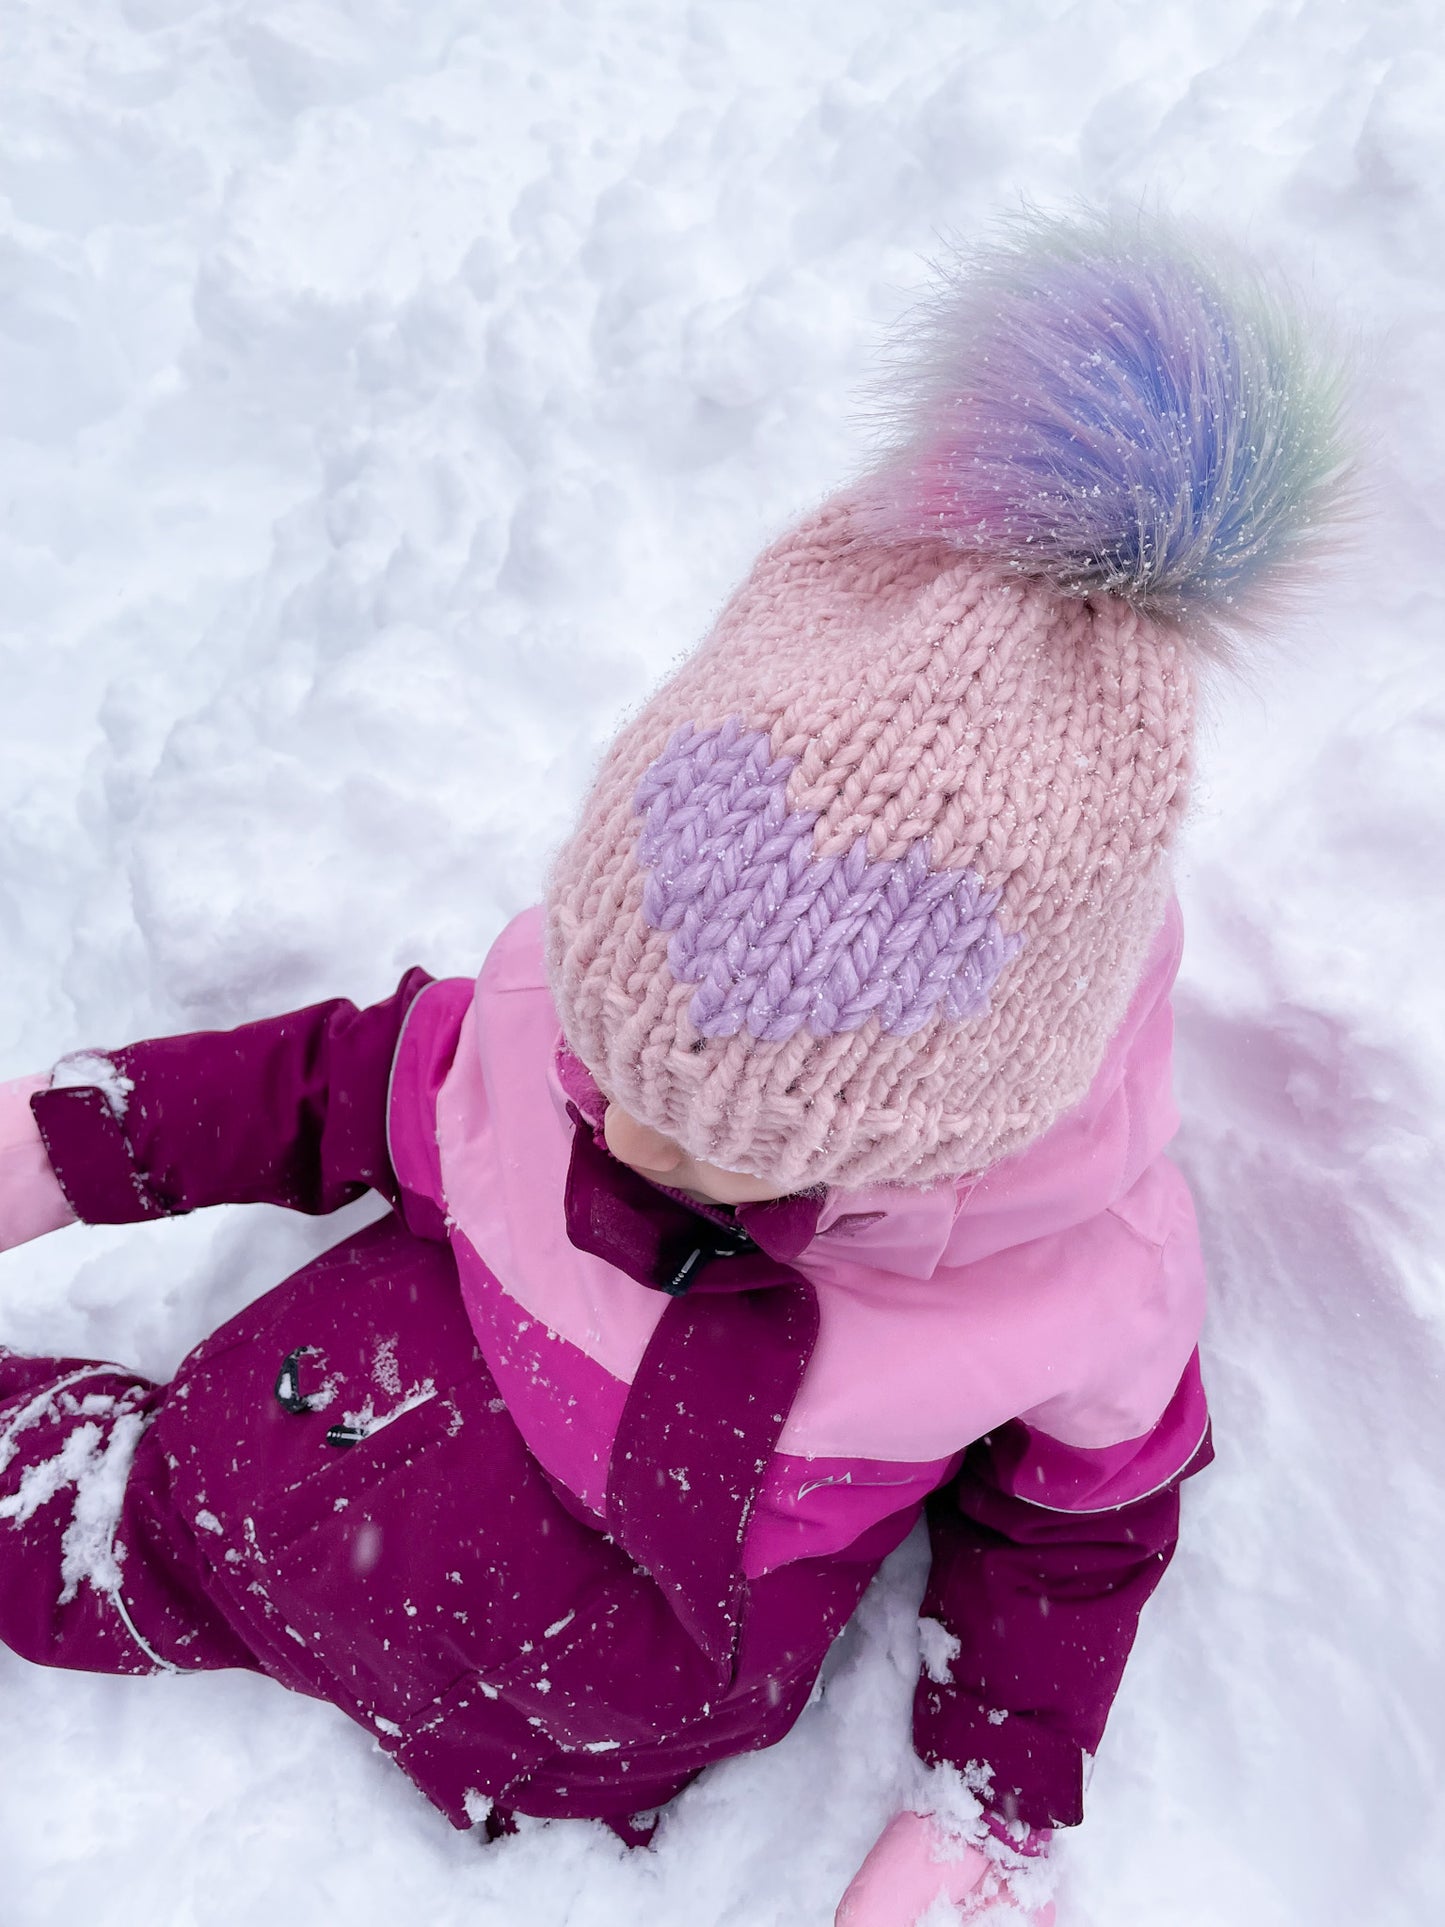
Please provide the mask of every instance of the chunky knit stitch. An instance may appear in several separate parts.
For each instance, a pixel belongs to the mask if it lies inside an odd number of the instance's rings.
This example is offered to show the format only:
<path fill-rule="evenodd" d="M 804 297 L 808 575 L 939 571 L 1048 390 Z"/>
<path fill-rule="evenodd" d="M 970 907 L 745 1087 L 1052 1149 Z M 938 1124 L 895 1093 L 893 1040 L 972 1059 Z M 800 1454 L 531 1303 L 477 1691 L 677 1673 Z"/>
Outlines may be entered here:
<path fill-rule="evenodd" d="M 1125 1005 L 1168 896 L 1161 858 L 1182 807 L 1194 699 L 1186 645 L 1119 600 L 1071 601 L 937 545 L 877 545 L 860 538 L 851 502 L 831 504 L 764 555 L 706 643 L 619 738 L 553 879 L 549 908 L 550 967 L 567 1037 L 609 1096 L 704 1159 L 790 1184 L 913 1181 L 982 1168 L 1036 1135 L 1082 1094 Z M 813 926 L 799 914 L 775 1012 L 768 1001 L 769 948 L 757 956 L 750 938 L 767 928 L 787 946 L 786 898 L 685 920 L 689 893 L 714 887 L 722 900 L 747 857 L 724 863 L 715 887 L 702 876 L 735 832 L 748 849 L 759 825 L 748 809 L 690 850 L 653 823 L 686 744 L 723 742 L 752 741 L 756 784 L 778 807 L 780 767 L 787 801 L 774 824 L 801 870 L 862 863 L 907 882 L 909 855 L 965 926 L 988 919 L 976 988 L 946 999 L 939 984 L 909 1002 L 905 1032 L 880 1004 L 853 1021 L 774 1023 L 807 1002 Z"/>
<path fill-rule="evenodd" d="M 550 978 L 568 1041 L 608 1096 L 700 1158 L 786 1186 L 926 1183 L 982 1170 L 1040 1135 L 1085 1092 L 1127 1004 L 1169 895 L 1168 853 L 1184 808 L 1195 711 L 1195 635 L 1230 619 L 1242 584 L 1254 591 L 1331 511 L 1345 466 L 1323 366 L 1300 351 L 1288 306 L 1231 308 L 1227 282 L 1159 236 L 1124 246 L 1107 223 L 1085 223 L 986 271 L 931 332 L 906 442 L 763 554 L 708 638 L 616 740 L 550 884 L 547 931 Z M 1005 321 L 1021 342 L 1002 387 L 995 338 Z"/>
<path fill-rule="evenodd" d="M 980 1012 L 995 978 L 1023 941 L 1003 934 L 994 917 L 999 892 L 984 893 L 974 872 L 932 870 L 928 837 L 916 840 L 894 861 L 871 861 L 863 834 L 842 854 L 813 854 L 816 811 L 789 809 L 786 790 L 795 759 L 772 757 L 767 735 L 730 719 L 715 731 L 684 726 L 646 772 L 635 805 L 646 821 L 637 852 L 649 869 L 643 911 L 653 927 L 675 932 L 667 951 L 675 979 L 699 984 L 688 1017 L 702 1036 L 729 1037 L 745 1027 L 756 1038 L 782 1042 L 804 1025 L 818 1038 L 858 1029 L 871 1015 L 888 1034 L 911 1037 L 937 1007 L 953 1020 Z"/>

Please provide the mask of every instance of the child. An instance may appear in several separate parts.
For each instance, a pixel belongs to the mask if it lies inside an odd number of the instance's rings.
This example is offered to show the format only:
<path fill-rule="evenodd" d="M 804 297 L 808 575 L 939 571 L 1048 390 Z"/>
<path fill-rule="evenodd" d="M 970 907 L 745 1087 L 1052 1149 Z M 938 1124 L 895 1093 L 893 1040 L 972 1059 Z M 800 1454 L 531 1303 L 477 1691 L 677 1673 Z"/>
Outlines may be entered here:
<path fill-rule="evenodd" d="M 412 972 L 375 1008 L 332 1002 L 251 1026 L 81 1056 L 5 1088 L 0 1106 L 0 1248 L 68 1221 L 124 1223 L 251 1199 L 324 1213 L 375 1188 L 394 1210 L 238 1314 L 160 1387 L 109 1363 L 0 1354 L 0 1638 L 36 1662 L 118 1673 L 247 1666 L 343 1707 L 457 1826 L 505 1830 L 512 1814 L 598 1816 L 633 1843 L 705 1764 L 785 1734 L 878 1563 L 926 1512 L 934 1552 L 915 1716 L 920 1798 L 889 1827 L 838 1912 L 857 1927 L 907 1927 L 944 1892 L 976 1918 L 1053 1918 L 1037 1872 L 1052 1829 L 1071 1825 L 1140 1614 L 1174 1549 L 1181 1482 L 1211 1456 L 1196 1350 L 1204 1288 L 1189 1193 L 1163 1150 L 1172 1133 L 1169 992 L 1181 950 L 1168 853 L 1185 807 L 1197 655 L 1297 558 L 1339 496 L 1338 402 L 1287 313 L 1245 273 L 1237 286 L 1166 230 L 1084 219 L 1026 227 L 945 289 L 925 324 L 890 453 L 763 555 L 714 630 L 615 742 L 540 909 L 504 930 L 474 984 Z"/>

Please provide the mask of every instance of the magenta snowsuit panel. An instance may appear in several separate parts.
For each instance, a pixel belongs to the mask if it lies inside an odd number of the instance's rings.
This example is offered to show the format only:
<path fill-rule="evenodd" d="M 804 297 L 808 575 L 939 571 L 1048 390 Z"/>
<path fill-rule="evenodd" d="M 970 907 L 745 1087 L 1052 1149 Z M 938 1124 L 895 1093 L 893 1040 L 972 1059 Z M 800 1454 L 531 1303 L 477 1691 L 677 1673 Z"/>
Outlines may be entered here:
<path fill-rule="evenodd" d="M 890 1185 L 828 1195 L 808 1219 L 794 1200 L 780 1245 L 777 1208 L 743 1207 L 736 1217 L 816 1287 L 820 1332 L 750 1516 L 744 1564 L 751 1575 L 839 1549 L 942 1484 L 969 1445 L 1016 1420 L 1027 1428 L 1027 1496 L 1042 1504 L 1096 1508 L 1133 1499 L 1176 1476 L 1202 1441 L 1207 1416 L 1192 1361 L 1203 1313 L 1204 1277 L 1190 1195 L 1163 1148 L 1178 1126 L 1169 1086 L 1172 1028 L 1168 1000 L 1182 942 L 1177 909 L 1171 907 L 1135 997 L 1086 1098 L 1047 1137 L 977 1180 L 916 1191 Z M 615 1433 L 634 1374 L 664 1315 L 666 1299 L 570 1235 L 564 1200 L 579 1112 L 597 1128 L 603 1102 L 580 1065 L 566 1060 L 543 967 L 539 912 L 517 918 L 496 942 L 474 989 L 443 982 L 420 995 L 404 1029 L 391 1091 L 390 1152 L 410 1206 L 446 1220 L 477 1337 L 530 1446 L 557 1479 L 601 1519 Z"/>
<path fill-rule="evenodd" d="M 0 1636 L 34 1659 L 106 1669 L 249 1663 L 351 1712 L 458 1825 L 497 1805 L 613 1820 L 671 1797 L 707 1761 L 770 1742 L 787 1730 L 867 1579 L 927 1504 L 936 1560 L 925 1607 L 959 1642 L 946 1676 L 919 1683 L 916 1738 L 926 1756 L 989 1765 L 999 1805 L 1041 1825 L 1080 1817 L 1083 1755 L 1095 1751 L 1142 1606 L 1173 1549 L 1180 1477 L 1208 1456 L 1196 1361 L 1197 1259 L 1186 1192 L 1159 1154 L 1169 1131 L 1167 1001 L 1178 936 L 1169 928 L 1096 1088 L 1041 1155 L 955 1193 L 855 1194 L 706 1214 L 646 1183 L 609 1158 L 559 1045 L 526 923 L 504 933 L 476 987 L 409 974 L 391 1000 L 363 1013 L 338 1002 L 222 1034 L 169 1039 L 108 1054 L 109 1079 L 35 1092 L 30 1102 L 71 1209 L 87 1221 L 128 1222 L 224 1201 L 268 1200 L 320 1212 L 379 1189 L 395 1213 L 317 1260 L 207 1340 L 163 1389 L 111 1367 L 0 1356 L 0 1514 L 25 1550 L 0 1568 Z M 113 1546 L 77 1556 L 51 1467 L 122 1449 L 132 1456 Z M 1119 1280 L 1049 1342 L 1061 1304 L 1107 1255 Z M 849 1406 L 870 1334 L 883 1385 Z"/>

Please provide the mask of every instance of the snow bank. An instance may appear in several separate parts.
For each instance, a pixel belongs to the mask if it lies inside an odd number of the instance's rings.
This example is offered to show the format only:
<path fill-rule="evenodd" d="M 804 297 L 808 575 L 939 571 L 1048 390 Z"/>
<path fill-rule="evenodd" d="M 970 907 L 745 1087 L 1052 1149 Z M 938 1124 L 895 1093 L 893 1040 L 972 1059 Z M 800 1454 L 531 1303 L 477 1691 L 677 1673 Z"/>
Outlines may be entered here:
<path fill-rule="evenodd" d="M 1063 1927 L 1394 1927 L 1442 1916 L 1442 1654 L 1445 1023 L 1436 986 L 1445 937 L 1445 674 L 1439 658 L 1445 45 L 1434 0 L 1109 4 L 1109 0 L 794 0 L 558 0 L 9 0 L 0 85 L 0 1078 L 149 1032 L 228 1022 L 328 994 L 381 995 L 408 962 L 468 972 L 504 919 L 535 897 L 545 861 L 616 721 L 697 634 L 759 544 L 858 461 L 857 386 L 936 239 L 1017 202 L 1124 193 L 1227 219 L 1363 333 L 1376 500 L 1355 561 L 1252 683 L 1215 693 L 1182 888 L 1191 941 L 1179 1004 L 1182 1157 L 1197 1188 L 1217 1289 L 1207 1348 L 1220 1463 L 1190 1494 L 1184 1549 L 1147 1626 L 1094 1777 L 1089 1824 L 1064 1853 Z M 0 1850 L 6 1927 L 252 1922 L 325 1911 L 356 1926 L 393 1921 L 818 1927 L 910 1773 L 906 1737 L 922 1568 L 907 1546 L 834 1655 L 823 1693 L 783 1747 L 712 1772 L 669 1814 L 656 1853 L 628 1855 L 591 1826 L 540 1826 L 485 1852 L 447 1828 L 340 1715 L 243 1676 L 106 1680 L 43 1673 L 1 1654 Z M 126 1232 L 69 1230 L 0 1262 L 0 1341 L 168 1371 L 205 1329 L 341 1232 L 257 1210 Z"/>

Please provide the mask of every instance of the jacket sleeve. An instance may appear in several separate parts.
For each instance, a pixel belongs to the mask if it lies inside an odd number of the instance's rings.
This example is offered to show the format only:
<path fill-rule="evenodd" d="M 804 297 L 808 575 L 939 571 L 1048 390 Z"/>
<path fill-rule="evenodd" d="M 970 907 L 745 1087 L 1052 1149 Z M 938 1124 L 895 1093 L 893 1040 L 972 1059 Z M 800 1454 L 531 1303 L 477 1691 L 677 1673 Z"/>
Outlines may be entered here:
<path fill-rule="evenodd" d="M 999 1814 L 1040 1828 L 1078 1824 L 1082 1817 L 1085 1756 L 1096 1752 L 1147 1599 L 1160 1581 L 1177 1543 L 1181 1482 L 1213 1458 L 1196 1354 L 1166 1414 L 1147 1437 L 1099 1452 L 1064 1446 L 1016 1420 L 971 1447 L 956 1478 L 933 1495 L 927 1507 L 933 1562 L 921 1613 L 940 1624 L 915 1695 L 915 1744 L 925 1760 L 953 1762 Z"/>
<path fill-rule="evenodd" d="M 387 1146 L 387 1105 L 391 1068 L 407 1013 L 431 977 L 413 968 L 389 1000 L 363 1010 L 340 999 L 229 1031 L 188 1034 L 64 1059 L 49 1087 L 35 1092 L 29 1102 L 51 1166 L 74 1215 L 89 1223 L 126 1223 L 179 1214 L 222 1202 L 267 1202 L 314 1214 L 331 1212 L 374 1188 L 396 1204 L 397 1185 Z"/>

